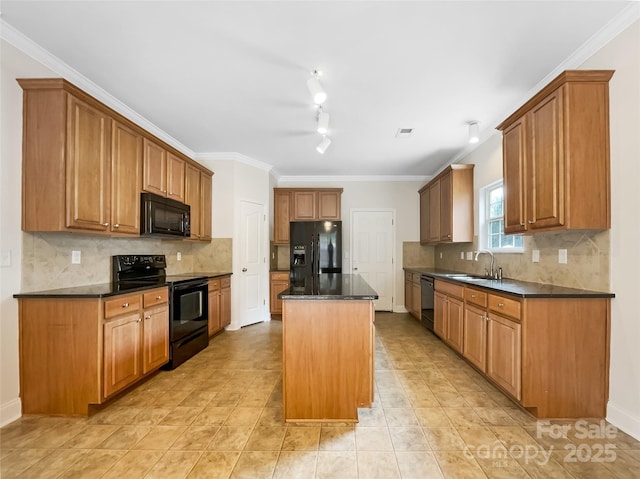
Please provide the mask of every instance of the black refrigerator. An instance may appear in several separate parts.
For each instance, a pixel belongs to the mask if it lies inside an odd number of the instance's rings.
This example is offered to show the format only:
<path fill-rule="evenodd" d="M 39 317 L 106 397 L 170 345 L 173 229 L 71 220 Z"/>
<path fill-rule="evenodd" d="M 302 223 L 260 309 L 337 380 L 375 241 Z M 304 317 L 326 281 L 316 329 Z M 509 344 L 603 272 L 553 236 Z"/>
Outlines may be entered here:
<path fill-rule="evenodd" d="M 342 273 L 342 221 L 317 221 L 315 222 L 290 222 L 290 275 L 292 281 L 299 281 L 304 278 L 322 273 Z"/>

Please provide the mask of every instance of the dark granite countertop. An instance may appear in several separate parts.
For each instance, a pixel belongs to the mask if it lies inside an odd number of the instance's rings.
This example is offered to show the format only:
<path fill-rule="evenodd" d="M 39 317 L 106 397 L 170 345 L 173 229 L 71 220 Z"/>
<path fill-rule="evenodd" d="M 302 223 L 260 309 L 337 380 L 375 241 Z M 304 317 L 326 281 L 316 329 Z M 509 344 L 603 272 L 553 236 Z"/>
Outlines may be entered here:
<path fill-rule="evenodd" d="M 290 287 L 279 294 L 278 297 L 284 300 L 369 300 L 378 299 L 378 295 L 360 275 L 356 274 L 329 274 L 311 275 L 297 282 L 291 282 Z"/>
<path fill-rule="evenodd" d="M 40 291 L 13 294 L 13 298 L 100 298 L 139 292 L 146 290 L 169 286 L 174 282 L 200 278 L 207 279 L 230 275 L 233 273 L 226 271 L 224 272 L 203 272 L 185 273 L 177 275 L 168 275 L 165 282 L 161 282 L 153 284 L 142 284 L 136 285 L 131 283 L 127 284 L 126 288 L 121 287 L 116 283 L 108 283 L 94 284 L 62 288 Z"/>
<path fill-rule="evenodd" d="M 471 286 L 516 296 L 523 298 L 613 298 L 616 296 L 612 293 L 586 290 L 566 287 L 549 284 L 536 283 L 523 281 L 507 278 L 501 280 L 485 279 L 477 277 L 470 279 L 453 279 L 450 275 L 461 274 L 468 274 L 452 271 L 430 268 L 406 267 L 405 271 L 413 272 L 427 275 L 439 279 L 468 286 Z"/>

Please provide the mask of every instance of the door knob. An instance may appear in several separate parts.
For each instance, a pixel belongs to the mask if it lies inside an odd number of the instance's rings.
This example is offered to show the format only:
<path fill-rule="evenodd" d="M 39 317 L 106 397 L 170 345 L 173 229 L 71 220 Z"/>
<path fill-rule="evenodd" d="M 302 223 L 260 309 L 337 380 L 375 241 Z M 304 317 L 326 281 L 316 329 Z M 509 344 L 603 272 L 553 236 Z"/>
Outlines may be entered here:
<path fill-rule="evenodd" d="M 356 267 L 354 267 L 353 270 L 356 271 L 359 269 Z"/>
<path fill-rule="evenodd" d="M 247 268 L 242 268 L 242 272 L 246 272 L 247 270 Z"/>

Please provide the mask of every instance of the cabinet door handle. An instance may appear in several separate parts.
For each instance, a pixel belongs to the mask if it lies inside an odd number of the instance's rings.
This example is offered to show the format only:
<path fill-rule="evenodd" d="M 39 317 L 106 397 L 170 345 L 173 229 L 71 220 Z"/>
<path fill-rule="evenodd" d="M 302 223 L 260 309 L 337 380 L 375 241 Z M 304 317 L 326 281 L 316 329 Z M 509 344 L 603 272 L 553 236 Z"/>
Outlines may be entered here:
<path fill-rule="evenodd" d="M 141 317 L 140 319 L 139 317 L 136 322 L 139 323 L 142 321 Z"/>
<path fill-rule="evenodd" d="M 114 223 L 114 228 L 119 228 L 120 225 L 116 223 L 115 225 Z"/>
<path fill-rule="evenodd" d="M 484 317 L 485 321 L 488 321 L 489 319 L 489 317 L 485 315 Z"/>
<path fill-rule="evenodd" d="M 534 224 L 536 222 L 533 220 L 528 220 L 529 225 L 530 224 Z"/>
<path fill-rule="evenodd" d="M 451 238 L 451 235 L 449 234 L 448 233 L 447 238 Z"/>
<path fill-rule="evenodd" d="M 122 304 L 122 308 L 127 308 L 129 307 L 129 303 L 127 302 L 128 303 L 124 303 Z"/>
<path fill-rule="evenodd" d="M 162 298 L 162 297 L 163 296 L 159 295 L 154 299 L 159 300 L 163 299 Z"/>
<path fill-rule="evenodd" d="M 520 222 L 520 226 L 525 226 L 525 223 L 524 222 Z"/>
<path fill-rule="evenodd" d="M 504 307 L 504 303 L 498 303 L 498 307 L 503 308 Z"/>
<path fill-rule="evenodd" d="M 103 226 L 108 227 L 109 226 L 109 222 L 106 222 L 102 224 Z"/>
<path fill-rule="evenodd" d="M 475 294 L 471 294 L 471 298 L 475 298 L 477 296 Z"/>
<path fill-rule="evenodd" d="M 151 317 L 152 316 L 148 315 L 146 316 L 145 317 L 146 321 L 147 320 L 151 319 Z"/>

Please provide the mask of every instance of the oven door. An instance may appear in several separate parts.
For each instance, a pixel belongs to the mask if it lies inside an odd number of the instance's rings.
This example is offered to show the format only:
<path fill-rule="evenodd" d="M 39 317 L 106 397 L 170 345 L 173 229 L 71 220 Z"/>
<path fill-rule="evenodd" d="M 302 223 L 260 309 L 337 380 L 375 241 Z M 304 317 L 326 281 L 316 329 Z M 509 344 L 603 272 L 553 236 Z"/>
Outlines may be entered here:
<path fill-rule="evenodd" d="M 172 286 L 171 305 L 171 313 L 170 334 L 172 343 L 177 341 L 199 330 L 207 328 L 208 322 L 208 282 L 199 280 L 197 281 L 181 283 Z"/>

